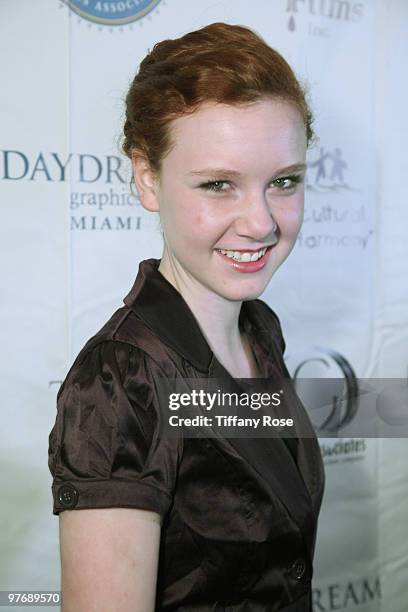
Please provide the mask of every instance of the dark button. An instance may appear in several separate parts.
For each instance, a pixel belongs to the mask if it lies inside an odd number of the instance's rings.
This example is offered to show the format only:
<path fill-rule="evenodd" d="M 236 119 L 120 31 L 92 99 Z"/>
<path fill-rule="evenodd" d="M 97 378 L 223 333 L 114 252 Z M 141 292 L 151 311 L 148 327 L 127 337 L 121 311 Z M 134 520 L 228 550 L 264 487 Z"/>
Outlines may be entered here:
<path fill-rule="evenodd" d="M 58 499 L 61 505 L 67 508 L 71 508 L 75 507 L 78 501 L 79 493 L 75 486 L 70 483 L 65 483 L 59 487 L 58 492 Z"/>
<path fill-rule="evenodd" d="M 291 575 L 297 580 L 301 580 L 304 575 L 306 571 L 306 563 L 304 559 L 302 558 L 298 558 L 293 564 L 291 568 Z"/>

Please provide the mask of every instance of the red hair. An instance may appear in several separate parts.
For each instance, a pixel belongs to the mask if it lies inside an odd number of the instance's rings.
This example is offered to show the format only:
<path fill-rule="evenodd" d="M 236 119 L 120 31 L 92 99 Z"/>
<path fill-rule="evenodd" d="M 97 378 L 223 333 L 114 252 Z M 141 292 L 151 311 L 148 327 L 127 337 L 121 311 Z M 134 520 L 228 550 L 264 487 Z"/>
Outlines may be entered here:
<path fill-rule="evenodd" d="M 308 146 L 313 137 L 312 123 L 313 117 L 306 101 L 306 93 L 286 60 L 266 43 L 258 34 L 246 27 L 221 23 L 214 23 L 175 39 L 165 40 L 156 44 L 142 62 L 126 96 L 126 120 L 124 126 L 123 152 L 130 158 L 135 151 L 147 159 L 153 171 L 160 172 L 161 161 L 170 150 L 172 145 L 169 125 L 171 121 L 183 115 L 192 113 L 203 103 L 212 102 L 236 105 L 250 103 L 268 97 L 277 98 L 293 103 L 300 113 L 304 121 Z"/>

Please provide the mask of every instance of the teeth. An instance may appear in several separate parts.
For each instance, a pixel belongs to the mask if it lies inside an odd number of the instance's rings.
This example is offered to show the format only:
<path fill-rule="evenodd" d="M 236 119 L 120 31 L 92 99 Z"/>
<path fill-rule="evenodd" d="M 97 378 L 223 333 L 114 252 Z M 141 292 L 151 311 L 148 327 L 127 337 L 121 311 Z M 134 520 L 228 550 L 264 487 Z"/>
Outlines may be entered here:
<path fill-rule="evenodd" d="M 228 257 L 237 261 L 244 262 L 256 261 L 264 255 L 267 249 L 266 247 L 256 252 L 243 252 L 228 250 L 220 250 L 220 252 Z"/>

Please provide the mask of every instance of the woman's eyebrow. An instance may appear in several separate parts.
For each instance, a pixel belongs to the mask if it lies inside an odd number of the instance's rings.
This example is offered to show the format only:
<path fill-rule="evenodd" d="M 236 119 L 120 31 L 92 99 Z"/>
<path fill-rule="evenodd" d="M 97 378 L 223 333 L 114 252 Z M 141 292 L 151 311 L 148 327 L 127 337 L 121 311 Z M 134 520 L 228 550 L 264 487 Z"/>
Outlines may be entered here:
<path fill-rule="evenodd" d="M 228 177 L 239 178 L 243 176 L 240 172 L 233 170 L 221 168 L 206 168 L 201 170 L 194 170 L 188 173 L 188 175 L 193 176 L 201 176 L 224 177 Z M 305 170 L 307 166 L 305 163 L 296 163 L 279 169 L 272 174 L 279 175 L 285 173 Z"/>

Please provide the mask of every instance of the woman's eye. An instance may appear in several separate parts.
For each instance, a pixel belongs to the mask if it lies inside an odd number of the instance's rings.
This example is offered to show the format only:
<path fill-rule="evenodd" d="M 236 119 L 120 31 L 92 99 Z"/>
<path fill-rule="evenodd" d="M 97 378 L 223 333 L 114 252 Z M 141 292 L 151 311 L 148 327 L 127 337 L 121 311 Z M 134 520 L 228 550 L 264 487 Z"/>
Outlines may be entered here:
<path fill-rule="evenodd" d="M 284 191 L 293 189 L 297 186 L 296 185 L 302 182 L 302 176 L 300 175 L 295 175 L 291 176 L 275 179 L 272 183 L 280 189 Z"/>
<path fill-rule="evenodd" d="M 291 191 L 295 189 L 296 185 L 302 182 L 302 175 L 293 175 L 291 176 L 278 178 L 272 181 L 271 185 L 278 188 L 281 191 Z M 200 185 L 200 188 L 206 191 L 211 191 L 217 193 L 227 192 L 230 185 L 229 181 L 223 180 L 214 180 L 206 182 Z"/>
<path fill-rule="evenodd" d="M 219 192 L 225 191 L 227 190 L 222 188 L 223 185 L 228 185 L 227 181 L 220 180 L 217 180 L 213 181 L 209 181 L 199 186 L 201 188 L 208 191 Z"/>

